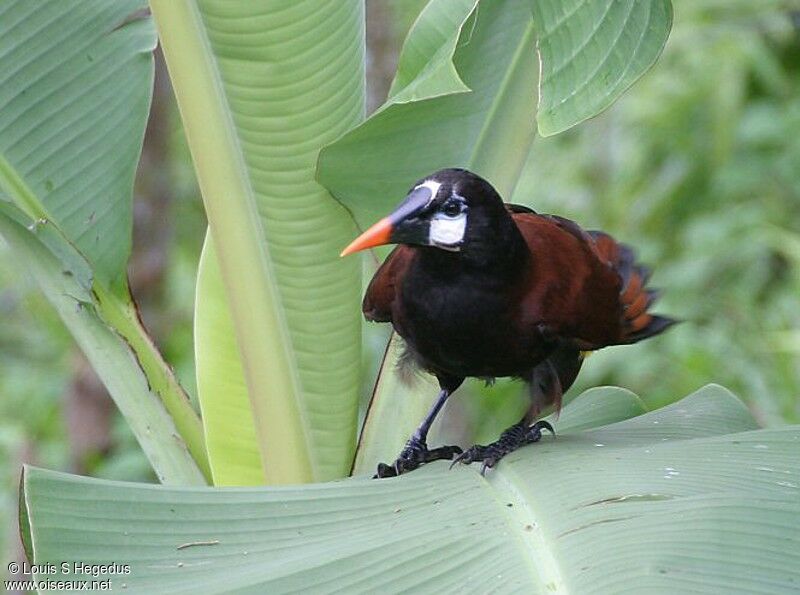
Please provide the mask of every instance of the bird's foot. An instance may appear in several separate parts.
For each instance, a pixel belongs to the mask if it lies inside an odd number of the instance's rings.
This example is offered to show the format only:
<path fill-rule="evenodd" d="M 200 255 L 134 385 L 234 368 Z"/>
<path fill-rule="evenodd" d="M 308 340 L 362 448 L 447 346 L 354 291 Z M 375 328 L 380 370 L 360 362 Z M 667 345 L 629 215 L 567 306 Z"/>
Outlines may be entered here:
<path fill-rule="evenodd" d="M 486 469 L 494 467 L 503 457 L 524 445 L 536 442 L 542 438 L 542 428 L 555 435 L 553 427 L 548 421 L 540 420 L 530 426 L 520 423 L 514 425 L 503 432 L 498 440 L 488 445 L 475 445 L 458 455 L 451 464 L 451 469 L 456 463 L 469 464 L 478 461 L 482 461 L 481 474 L 485 474 Z"/>
<path fill-rule="evenodd" d="M 378 464 L 377 471 L 373 479 L 379 478 L 394 477 L 413 470 L 426 463 L 438 460 L 450 460 L 456 455 L 462 453 L 462 449 L 457 446 L 444 446 L 429 450 L 425 442 L 416 438 L 412 438 L 407 442 L 405 447 L 393 464 L 389 465 L 382 463 Z"/>

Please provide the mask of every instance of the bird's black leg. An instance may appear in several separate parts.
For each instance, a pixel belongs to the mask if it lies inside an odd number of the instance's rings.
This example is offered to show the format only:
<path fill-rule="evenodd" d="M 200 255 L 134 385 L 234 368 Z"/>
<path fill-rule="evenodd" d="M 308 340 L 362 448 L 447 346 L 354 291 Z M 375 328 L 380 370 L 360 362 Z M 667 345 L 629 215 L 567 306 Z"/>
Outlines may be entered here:
<path fill-rule="evenodd" d="M 446 388 L 442 388 L 434 404 L 422 422 L 392 465 L 388 465 L 384 463 L 379 463 L 376 474 L 373 478 L 393 477 L 415 469 L 423 464 L 437 460 L 445 459 L 449 460 L 463 451 L 458 446 L 446 446 L 429 450 L 426 443 L 427 435 L 432 423 L 447 399 L 453 391 Z"/>
<path fill-rule="evenodd" d="M 498 440 L 488 445 L 475 445 L 463 452 L 454 459 L 451 467 L 457 463 L 470 464 L 477 461 L 482 461 L 481 474 L 485 473 L 486 469 L 491 468 L 505 456 L 520 447 L 540 440 L 542 428 L 554 435 L 554 429 L 548 421 L 540 420 L 530 426 L 526 417 L 521 421 L 504 431 Z"/>

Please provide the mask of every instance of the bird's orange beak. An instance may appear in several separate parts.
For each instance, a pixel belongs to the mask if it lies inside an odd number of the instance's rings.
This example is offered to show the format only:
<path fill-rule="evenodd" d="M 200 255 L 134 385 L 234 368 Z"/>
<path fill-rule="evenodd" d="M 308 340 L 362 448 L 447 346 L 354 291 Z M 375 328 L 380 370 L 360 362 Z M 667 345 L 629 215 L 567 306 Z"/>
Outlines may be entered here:
<path fill-rule="evenodd" d="M 390 239 L 393 227 L 393 225 L 389 217 L 384 217 L 365 231 L 352 242 L 340 253 L 340 258 L 356 252 L 373 247 L 390 243 Z"/>
<path fill-rule="evenodd" d="M 417 216 L 431 201 L 433 197 L 433 192 L 430 186 L 421 185 L 412 190 L 390 215 L 383 218 L 366 230 L 341 252 L 340 256 L 346 256 L 355 252 L 381 245 L 392 243 L 426 244 L 428 238 L 427 223 L 419 220 Z"/>

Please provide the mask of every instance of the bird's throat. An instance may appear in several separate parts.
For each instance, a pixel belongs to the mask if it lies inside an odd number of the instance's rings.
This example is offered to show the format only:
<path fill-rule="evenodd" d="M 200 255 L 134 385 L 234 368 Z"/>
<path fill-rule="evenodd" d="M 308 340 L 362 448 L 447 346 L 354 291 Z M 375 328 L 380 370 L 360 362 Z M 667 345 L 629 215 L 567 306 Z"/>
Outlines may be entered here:
<path fill-rule="evenodd" d="M 530 258 L 528 247 L 522 235 L 511 217 L 507 215 L 487 226 L 470 229 L 466 241 L 459 252 L 446 251 L 436 247 L 425 247 L 420 249 L 419 264 L 428 274 L 433 274 L 442 280 L 464 275 L 474 278 L 477 282 L 493 284 L 507 284 L 526 267 Z"/>

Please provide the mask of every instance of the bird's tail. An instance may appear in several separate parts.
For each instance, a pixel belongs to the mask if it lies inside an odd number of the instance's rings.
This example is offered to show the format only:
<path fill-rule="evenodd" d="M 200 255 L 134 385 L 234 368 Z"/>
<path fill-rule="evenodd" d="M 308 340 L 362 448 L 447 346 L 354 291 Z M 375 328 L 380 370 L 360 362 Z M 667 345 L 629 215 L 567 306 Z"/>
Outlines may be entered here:
<path fill-rule="evenodd" d="M 636 262 L 634 251 L 628 246 L 618 242 L 608 234 L 598 231 L 587 232 L 593 238 L 597 254 L 617 271 L 621 278 L 620 300 L 622 307 L 621 335 L 618 344 L 634 343 L 661 333 L 678 321 L 668 317 L 652 314 L 649 309 L 659 297 L 659 291 L 647 287 L 647 282 L 652 272 L 648 268 Z"/>

